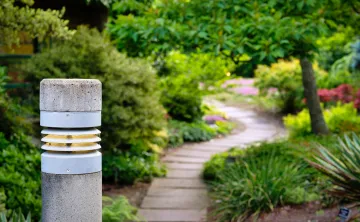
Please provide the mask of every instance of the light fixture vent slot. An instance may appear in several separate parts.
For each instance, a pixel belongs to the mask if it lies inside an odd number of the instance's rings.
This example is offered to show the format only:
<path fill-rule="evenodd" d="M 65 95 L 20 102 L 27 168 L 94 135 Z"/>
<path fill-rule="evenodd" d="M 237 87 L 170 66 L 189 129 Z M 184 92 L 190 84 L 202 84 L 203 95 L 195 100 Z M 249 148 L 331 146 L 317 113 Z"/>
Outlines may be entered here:
<path fill-rule="evenodd" d="M 99 143 L 102 139 L 98 136 L 101 132 L 96 128 L 78 129 L 60 129 L 48 128 L 41 131 L 41 133 L 43 136 L 41 140 L 43 144 L 40 149 L 51 151 L 86 151 L 97 150 L 101 148 Z"/>

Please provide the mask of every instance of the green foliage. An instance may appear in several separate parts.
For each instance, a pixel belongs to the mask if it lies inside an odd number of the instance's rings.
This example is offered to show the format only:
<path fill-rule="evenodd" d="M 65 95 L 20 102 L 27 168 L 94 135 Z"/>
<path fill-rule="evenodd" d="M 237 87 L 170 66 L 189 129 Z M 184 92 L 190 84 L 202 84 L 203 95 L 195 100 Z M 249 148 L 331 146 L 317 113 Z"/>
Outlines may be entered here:
<path fill-rule="evenodd" d="M 179 51 L 171 51 L 164 60 L 166 69 L 168 73 L 165 72 L 163 75 L 167 74 L 172 76 L 176 76 L 184 74 L 189 78 L 198 83 L 203 83 L 207 87 L 214 85 L 218 81 L 226 79 L 231 73 L 234 68 L 233 62 L 230 60 L 220 56 L 215 56 L 209 53 L 192 53 L 188 55 L 180 53 Z"/>
<path fill-rule="evenodd" d="M 170 120 L 169 123 L 169 133 L 174 132 L 177 138 L 178 137 L 182 137 L 183 141 L 188 142 L 194 142 L 207 141 L 213 138 L 217 133 L 216 129 L 215 129 L 211 127 L 203 121 L 199 121 L 191 123 L 182 122 L 180 121 Z M 176 144 L 171 144 L 171 141 L 169 141 L 171 146 L 176 146 Z M 170 133 L 170 138 L 172 137 Z"/>
<path fill-rule="evenodd" d="M 164 176 L 166 173 L 166 169 L 159 161 L 158 155 L 153 153 L 144 151 L 140 150 L 136 150 L 136 147 L 133 147 L 130 151 L 119 153 L 121 154 L 105 154 L 103 157 L 103 177 L 105 181 L 109 182 L 113 182 L 117 184 L 132 184 L 138 181 L 151 181 L 152 177 Z"/>
<path fill-rule="evenodd" d="M 0 132 L 4 133 L 7 139 L 13 134 L 18 133 L 26 132 L 28 133 L 32 131 L 30 123 L 25 119 L 24 115 L 27 111 L 17 103 L 6 94 L 4 86 L 5 86 L 9 79 L 7 75 L 7 71 L 6 67 L 0 67 L 0 120 L 1 124 L 0 125 Z"/>
<path fill-rule="evenodd" d="M 244 150 L 233 148 L 228 151 L 223 153 L 216 154 L 212 156 L 210 161 L 209 161 L 204 164 L 203 177 L 206 180 L 216 180 L 222 172 L 228 163 L 232 163 L 239 156 L 245 155 L 244 154 Z"/>
<path fill-rule="evenodd" d="M 340 104 L 340 103 L 335 106 L 331 107 L 330 109 L 324 110 L 324 115 L 325 121 L 328 125 L 330 131 L 337 134 L 353 131 L 356 132 L 360 132 L 360 118 L 357 114 L 357 111 L 354 107 L 352 103 L 346 104 Z M 289 131 L 291 137 L 302 137 L 307 136 L 312 134 L 311 129 L 311 124 L 308 110 L 305 109 L 295 115 L 289 115 L 284 118 L 284 123 L 286 127 Z"/>
<path fill-rule="evenodd" d="M 151 143 L 153 139 L 157 137 L 155 133 L 159 131 L 165 126 L 164 112 L 162 107 L 159 102 L 159 94 L 157 87 L 156 74 L 149 64 L 142 60 L 138 59 L 131 59 L 120 53 L 110 44 L 110 42 L 94 29 L 89 30 L 81 26 L 71 40 L 55 43 L 52 48 L 48 51 L 35 55 L 24 64 L 23 69 L 27 80 L 32 82 L 35 90 L 35 95 L 39 94 L 39 82 L 44 78 L 94 78 L 98 79 L 102 82 L 103 94 L 102 127 L 102 145 L 105 151 L 114 151 L 117 149 L 126 149 L 130 148 L 132 144 L 139 140 L 145 141 L 146 144 Z"/>
<path fill-rule="evenodd" d="M 198 82 L 194 82 L 191 78 L 189 78 L 185 75 L 179 75 L 175 77 L 169 76 L 161 79 L 161 87 L 162 91 L 161 102 L 166 109 L 171 118 L 182 121 L 193 122 L 193 121 L 200 120 L 203 115 L 201 108 L 202 100 L 202 92 L 200 91 Z"/>
<path fill-rule="evenodd" d="M 110 24 L 109 30 L 113 37 L 118 43 L 120 49 L 137 56 L 144 56 L 149 55 L 153 52 L 158 55 L 166 53 L 174 49 L 191 52 L 198 49 L 216 54 L 222 54 L 230 58 L 238 65 L 242 64 L 240 57 L 246 54 L 251 58 L 249 62 L 253 68 L 258 64 L 267 64 L 275 62 L 277 58 L 285 58 L 290 55 L 298 57 L 311 56 L 313 51 L 317 51 L 316 39 L 325 35 L 337 31 L 337 26 L 341 25 L 358 27 L 357 21 L 359 14 L 353 10 L 354 1 L 330 1 L 326 0 L 316 1 L 265 1 L 259 0 L 250 2 L 243 0 L 228 1 L 224 0 L 216 1 L 211 4 L 203 1 L 155 1 L 151 6 L 145 7 L 146 12 L 133 16 L 127 16 L 121 15 L 115 18 L 115 22 Z"/>
<path fill-rule="evenodd" d="M 257 215 L 261 212 L 272 211 L 275 207 L 287 204 L 299 204 L 310 201 L 328 198 L 328 195 L 324 191 L 328 188 L 327 179 L 310 166 L 304 159 L 304 157 L 311 159 L 314 155 L 313 151 L 318 143 L 329 146 L 333 150 L 334 142 L 333 137 L 310 137 L 293 140 L 283 141 L 269 143 L 264 143 L 257 146 L 252 146 L 246 149 L 238 149 L 234 148 L 227 152 L 215 155 L 205 164 L 203 175 L 206 180 L 210 181 L 211 195 L 213 197 L 215 208 L 215 217 L 220 221 L 242 221 L 246 218 L 252 215 Z"/>
<path fill-rule="evenodd" d="M 280 108 L 282 112 L 286 113 L 290 113 L 295 111 L 299 109 L 301 104 L 301 100 L 303 96 L 303 90 L 301 82 L 301 69 L 298 60 L 288 61 L 280 61 L 277 63 L 271 65 L 270 67 L 266 66 L 259 66 L 255 72 L 256 78 L 255 85 L 259 88 L 261 96 L 268 96 L 270 93 L 270 97 L 274 97 L 278 102 Z M 276 92 L 271 92 L 272 89 L 276 89 Z"/>
<path fill-rule="evenodd" d="M 333 152 L 330 150 L 322 146 L 318 146 L 318 154 L 315 158 L 315 161 L 311 161 L 311 164 L 318 170 L 322 173 L 329 177 L 332 182 L 334 186 L 332 187 L 331 192 L 334 195 L 354 201 L 358 204 L 360 196 L 360 192 L 359 188 L 360 182 L 359 172 L 360 166 L 359 162 L 360 156 L 360 138 L 356 134 L 352 134 L 352 138 L 346 135 L 343 140 L 339 139 L 339 145 L 337 148 L 337 152 Z"/>
<path fill-rule="evenodd" d="M 342 66 L 341 68 L 339 67 L 334 67 L 339 64 L 340 60 L 339 62 L 333 65 L 333 69 L 328 73 L 324 73 L 321 75 L 317 75 L 316 78 L 317 85 L 318 89 L 330 89 L 335 88 L 342 84 L 351 84 L 353 83 L 353 79 L 350 72 L 349 72 L 347 67 Z"/>
<path fill-rule="evenodd" d="M 319 52 L 315 59 L 318 61 L 320 67 L 330 72 L 331 67 L 334 63 L 334 62 L 347 55 L 351 52 L 349 45 L 349 43 L 353 41 L 355 36 L 355 32 L 353 28 L 349 27 L 344 28 L 340 27 L 338 32 L 334 33 L 333 35 L 329 37 L 325 36 L 317 40 L 317 44 L 319 48 Z"/>
<path fill-rule="evenodd" d="M 10 139 L 6 139 L 2 133 L 0 133 L 0 189 L 3 189 L 6 196 L 5 205 L 6 209 L 11 210 L 15 210 L 19 208 L 24 212 L 30 212 L 33 214 L 33 218 L 38 219 L 40 218 L 41 204 L 41 194 L 40 183 L 41 179 L 40 172 L 40 151 L 35 147 L 31 143 L 27 137 L 23 135 L 12 135 Z"/>
<path fill-rule="evenodd" d="M 7 220 L 6 213 L 0 213 L 0 222 L 31 222 L 31 213 L 30 213 L 25 217 L 21 211 L 19 208 L 17 211 L 13 211 L 10 216 L 9 216 Z"/>
<path fill-rule="evenodd" d="M 26 32 L 30 38 L 38 37 L 40 39 L 50 35 L 55 37 L 66 38 L 72 35 L 74 33 L 68 30 L 68 21 L 61 19 L 64 13 L 64 9 L 60 11 L 48 9 L 49 10 L 35 9 L 30 7 L 34 4 L 34 0 L 2 0 L 0 4 L 0 25 L 1 29 L 0 34 L 0 42 L 7 45 L 16 44 L 20 43 L 20 38 L 19 34 L 22 32 Z"/>
<path fill-rule="evenodd" d="M 161 87 L 163 92 L 161 100 L 163 105 L 167 110 L 170 116 L 174 119 L 183 121 L 192 122 L 201 119 L 203 113 L 201 109 L 202 96 L 206 93 L 210 91 L 210 87 L 215 85 L 220 80 L 226 79 L 232 69 L 231 63 L 226 59 L 219 57 L 215 57 L 210 54 L 206 54 L 202 53 L 186 55 L 176 51 L 172 51 L 165 59 L 165 65 L 158 67 L 160 76 L 164 76 L 161 79 Z"/>
<path fill-rule="evenodd" d="M 126 198 L 127 197 L 121 196 L 119 197 L 115 200 L 109 197 L 103 196 L 103 206 L 104 206 L 102 210 L 102 221 L 107 222 L 117 222 L 136 221 L 140 221 L 138 217 L 137 216 L 137 208 L 132 206 Z"/>
<path fill-rule="evenodd" d="M 212 195 L 215 200 L 215 213 L 219 221 L 242 221 L 251 215 L 273 210 L 276 206 L 284 204 L 294 200 L 299 201 L 296 197 L 290 197 L 286 195 L 293 194 L 289 191 L 305 187 L 306 176 L 305 169 L 296 159 L 291 162 L 291 154 L 279 154 L 285 151 L 283 147 L 278 144 L 272 145 L 273 144 L 265 145 L 256 148 L 249 148 L 249 151 L 245 150 L 242 155 L 238 156 L 231 161 L 228 158 L 223 170 L 217 174 L 217 178 L 211 187 L 212 191 Z"/>

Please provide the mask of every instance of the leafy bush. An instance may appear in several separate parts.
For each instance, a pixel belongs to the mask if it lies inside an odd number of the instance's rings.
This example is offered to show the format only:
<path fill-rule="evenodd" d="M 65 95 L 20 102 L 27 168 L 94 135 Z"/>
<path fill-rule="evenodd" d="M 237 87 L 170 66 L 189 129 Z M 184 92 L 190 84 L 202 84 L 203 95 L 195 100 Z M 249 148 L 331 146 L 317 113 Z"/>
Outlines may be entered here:
<path fill-rule="evenodd" d="M 31 59 L 27 60 L 22 68 L 25 74 L 27 80 L 33 82 L 36 97 L 39 92 L 39 82 L 44 78 L 94 78 L 99 79 L 102 83 L 103 88 L 102 133 L 102 144 L 105 151 L 130 148 L 133 142 L 140 139 L 149 142 L 155 137 L 156 132 L 162 129 L 165 123 L 164 118 L 164 112 L 159 102 L 159 95 L 155 73 L 151 66 L 144 61 L 139 59 L 131 59 L 120 53 L 111 45 L 109 40 L 103 37 L 99 32 L 94 29 L 89 30 L 81 26 L 71 40 L 67 41 L 54 43 L 50 50 L 34 55 Z"/>
<path fill-rule="evenodd" d="M 25 119 L 24 115 L 26 110 L 17 103 L 5 93 L 5 86 L 9 79 L 7 75 L 7 71 L 6 67 L 0 67 L 0 124 L 0 131 L 8 138 L 15 133 L 21 133 L 26 132 L 28 133 L 32 131 L 30 123 Z"/>
<path fill-rule="evenodd" d="M 5 208 L 9 210 L 15 210 L 19 208 L 24 212 L 30 212 L 33 214 L 33 218 L 38 219 L 40 218 L 41 206 L 41 188 L 40 184 L 41 178 L 40 171 L 41 173 L 40 160 L 40 151 L 35 147 L 31 143 L 27 137 L 21 134 L 19 135 L 14 134 L 10 139 L 6 139 L 2 133 L 0 133 L 0 189 L 3 189 L 6 197 L 5 202 Z"/>
<path fill-rule="evenodd" d="M 137 208 L 133 207 L 126 198 L 127 197 L 121 196 L 115 200 L 109 197 L 103 196 L 103 206 L 104 206 L 102 210 L 102 220 L 105 222 L 117 222 L 136 221 L 140 221 L 138 217 L 137 216 Z"/>
<path fill-rule="evenodd" d="M 137 151 L 131 150 L 117 154 L 105 154 L 103 157 L 103 175 L 104 181 L 125 184 L 131 184 L 137 181 L 150 181 L 153 177 L 164 176 L 166 172 L 165 168 L 159 161 L 158 155 L 150 152 L 140 151 L 142 150 Z"/>
<path fill-rule="evenodd" d="M 301 106 L 301 101 L 303 97 L 303 88 L 301 82 L 301 70 L 298 59 L 291 61 L 280 61 L 269 66 L 259 65 L 255 72 L 256 78 L 255 85 L 260 89 L 260 95 L 265 96 L 269 95 L 276 98 L 278 102 L 279 106 L 283 112 L 288 113 L 294 112 L 300 108 L 299 105 Z M 276 93 L 269 93 L 273 88 L 277 89 Z"/>
<path fill-rule="evenodd" d="M 349 43 L 354 39 L 355 35 L 355 30 L 349 26 L 346 28 L 340 28 L 340 31 L 329 37 L 323 37 L 318 40 L 317 43 L 319 50 L 318 56 L 316 58 L 321 68 L 326 69 L 324 70 L 330 71 L 332 65 L 339 59 L 348 54 L 351 50 L 349 47 Z"/>
<path fill-rule="evenodd" d="M 201 110 L 202 98 L 202 93 L 199 89 L 199 86 L 197 82 L 192 81 L 192 79 L 186 77 L 186 75 L 180 75 L 178 76 L 171 76 L 162 78 L 161 82 L 161 86 L 162 92 L 161 101 L 168 113 L 173 119 L 182 121 L 193 122 L 197 120 L 200 120 L 203 115 L 203 111 Z"/>
<path fill-rule="evenodd" d="M 211 86 L 217 83 L 218 81 L 227 79 L 231 74 L 231 72 L 234 68 L 233 62 L 220 56 L 215 56 L 211 54 L 202 53 L 198 52 L 189 54 L 190 55 L 183 54 L 177 51 L 172 51 L 165 59 L 165 66 L 168 71 L 167 75 L 176 76 L 184 74 L 189 78 L 198 83 L 203 83 L 206 89 Z"/>
<path fill-rule="evenodd" d="M 329 198 L 325 191 L 328 187 L 327 178 L 323 176 L 309 165 L 304 159 L 304 157 L 313 158 L 314 154 L 313 151 L 317 143 L 328 145 L 333 149 L 334 141 L 333 137 L 306 137 L 308 138 L 295 139 L 270 143 L 264 143 L 257 146 L 252 146 L 246 149 L 232 149 L 227 152 L 215 155 L 205 165 L 203 173 L 204 178 L 209 181 L 215 208 L 215 217 L 220 221 L 243 221 L 248 217 L 252 215 L 257 215 L 261 212 L 272 211 L 275 207 L 287 204 L 299 204 L 310 201 Z"/>
<path fill-rule="evenodd" d="M 357 110 L 352 103 L 344 104 L 337 103 L 337 105 L 330 108 L 331 109 L 324 110 L 324 117 L 327 124 L 331 132 L 339 134 L 339 133 L 350 132 L 348 131 L 360 132 L 360 118 L 357 114 Z M 311 127 L 309 112 L 307 109 L 305 109 L 295 115 L 289 115 L 284 118 L 284 123 L 286 127 L 289 131 L 291 137 L 302 137 L 307 136 L 312 134 Z"/>
<path fill-rule="evenodd" d="M 353 81 L 353 76 L 352 78 L 350 71 L 349 73 L 346 68 L 345 70 L 342 69 L 338 70 L 332 70 L 331 72 L 327 73 L 325 73 L 325 72 L 320 75 L 317 75 L 316 78 L 317 86 L 320 90 L 322 88 L 326 89 L 330 89 L 335 88 L 342 84 L 351 84 Z"/>
<path fill-rule="evenodd" d="M 219 221 L 242 221 L 253 214 L 257 215 L 260 212 L 273 210 L 276 206 L 288 203 L 300 202 L 304 202 L 310 199 L 319 199 L 312 190 L 306 190 L 312 195 L 298 196 L 295 190 L 305 192 L 305 184 L 312 178 L 308 175 L 306 163 L 291 153 L 285 143 L 274 143 L 272 144 L 263 144 L 258 147 L 251 147 L 243 151 L 231 152 L 235 155 L 230 158 L 227 156 L 222 165 L 220 162 L 221 158 L 217 158 L 216 166 L 205 168 L 205 172 L 209 173 L 209 169 L 215 169 L 217 165 L 221 170 L 215 170 L 215 181 L 211 183 L 212 195 L 215 201 L 215 214 Z"/>
<path fill-rule="evenodd" d="M 199 53 L 195 53 L 188 55 L 183 54 L 173 50 L 165 59 L 165 65 L 159 71 L 159 75 L 163 76 L 161 82 L 161 87 L 163 92 L 161 101 L 171 117 L 177 120 L 192 122 L 201 119 L 203 113 L 201 109 L 202 96 L 210 90 L 211 86 L 215 85 L 220 80 L 226 79 L 232 69 L 232 62 L 222 58 L 223 57 L 215 57 L 209 54 Z"/>
<path fill-rule="evenodd" d="M 301 68 L 298 60 L 293 60 L 291 61 L 280 61 L 277 63 L 273 64 L 269 67 L 263 65 L 258 67 L 256 71 L 256 78 L 255 85 L 259 88 L 261 96 L 265 96 L 277 99 L 278 105 L 284 113 L 291 113 L 304 108 L 304 104 L 302 101 L 303 97 L 303 89 L 301 77 Z M 319 88 L 331 88 L 336 87 L 344 83 L 350 82 L 348 75 L 330 74 L 320 69 L 316 63 L 314 66 L 314 71 Z"/>
<path fill-rule="evenodd" d="M 190 123 L 183 122 L 174 120 L 170 120 L 172 121 L 169 121 L 169 127 L 170 133 L 173 132 L 182 136 L 184 142 L 194 142 L 207 141 L 214 137 L 217 133 L 215 129 L 206 124 L 205 122 L 201 121 Z"/>

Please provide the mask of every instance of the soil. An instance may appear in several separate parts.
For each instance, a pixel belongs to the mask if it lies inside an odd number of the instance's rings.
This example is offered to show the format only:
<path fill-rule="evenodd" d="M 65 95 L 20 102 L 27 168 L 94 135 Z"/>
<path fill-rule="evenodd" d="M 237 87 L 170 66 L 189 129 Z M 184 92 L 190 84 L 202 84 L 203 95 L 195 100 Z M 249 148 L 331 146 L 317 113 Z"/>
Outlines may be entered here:
<path fill-rule="evenodd" d="M 121 195 L 125 196 L 133 206 L 140 207 L 141 204 L 143 199 L 146 195 L 148 189 L 151 183 L 147 183 L 139 182 L 132 185 L 126 185 L 119 186 L 111 184 L 103 184 L 103 195 L 108 196 L 114 198 Z"/>
<path fill-rule="evenodd" d="M 257 218 L 251 217 L 244 222 L 255 222 L 253 221 L 260 222 L 330 222 L 341 221 L 339 217 L 337 217 L 341 206 L 336 206 L 329 208 L 323 208 L 319 202 L 311 202 L 306 204 L 291 206 L 287 206 L 275 208 L 273 212 L 267 213 L 263 213 Z M 350 215 L 350 219 L 353 218 L 359 214 L 359 210 L 352 210 Z M 213 217 L 211 217 L 206 221 L 210 222 L 214 222 L 217 220 Z M 208 210 L 209 211 L 208 215 L 211 215 L 213 208 L 209 207 Z M 353 220 L 347 220 L 350 221 L 355 221 Z"/>

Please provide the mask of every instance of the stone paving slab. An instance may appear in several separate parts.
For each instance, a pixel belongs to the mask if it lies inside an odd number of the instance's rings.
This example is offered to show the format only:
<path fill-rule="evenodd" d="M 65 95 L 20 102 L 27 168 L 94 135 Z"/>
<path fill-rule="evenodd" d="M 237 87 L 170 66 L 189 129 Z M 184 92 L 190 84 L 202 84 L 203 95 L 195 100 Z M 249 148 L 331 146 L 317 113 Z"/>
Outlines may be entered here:
<path fill-rule="evenodd" d="M 140 217 L 145 218 L 147 222 L 198 222 L 205 221 L 206 215 L 206 210 L 177 210 L 171 209 L 173 210 L 163 209 L 153 209 L 149 210 L 145 209 L 140 209 L 139 212 Z"/>
<path fill-rule="evenodd" d="M 158 178 L 154 179 L 151 186 L 157 187 L 176 188 L 192 188 L 196 189 L 197 188 L 206 188 L 206 186 L 202 180 L 200 179 L 179 179 L 161 178 Z"/>
<path fill-rule="evenodd" d="M 169 188 L 157 187 L 151 186 L 148 191 L 147 194 L 147 196 L 162 196 L 173 197 L 175 198 L 181 196 L 191 196 L 193 197 L 206 195 L 207 193 L 207 189 L 203 188 L 202 190 L 201 188 L 195 189 L 175 188 Z"/>
<path fill-rule="evenodd" d="M 202 158 L 185 157 L 179 156 L 174 156 L 170 154 L 162 159 L 163 161 L 168 162 L 185 163 L 203 163 L 207 161 L 206 159 Z"/>
<path fill-rule="evenodd" d="M 228 144 L 227 146 L 222 146 L 220 143 L 219 145 L 215 144 L 207 145 L 209 144 L 204 144 L 204 146 L 192 147 L 186 147 L 182 149 L 187 149 L 195 151 L 206 152 L 214 152 L 212 151 L 219 152 L 224 152 L 228 150 L 229 148 Z"/>
<path fill-rule="evenodd" d="M 165 163 L 165 164 L 168 168 L 169 169 L 178 169 L 195 170 L 201 170 L 203 168 L 203 164 L 195 163 Z"/>
<path fill-rule="evenodd" d="M 202 169 L 196 170 L 192 170 L 182 169 L 184 170 L 178 169 L 169 169 L 167 173 L 167 178 L 201 178 Z"/>
<path fill-rule="evenodd" d="M 206 193 L 205 195 L 201 195 L 191 196 L 188 195 L 184 196 L 176 196 L 176 198 L 169 196 L 162 196 L 164 197 L 158 196 L 154 197 L 146 196 L 143 200 L 141 207 L 143 209 L 200 209 L 206 209 L 208 203 L 208 199 Z"/>
<path fill-rule="evenodd" d="M 176 152 L 172 153 L 173 155 L 178 156 L 192 157 L 208 159 L 209 158 L 214 154 L 219 153 L 216 151 L 211 151 L 207 152 L 192 150 L 186 149 L 188 150 L 179 150 Z"/>

